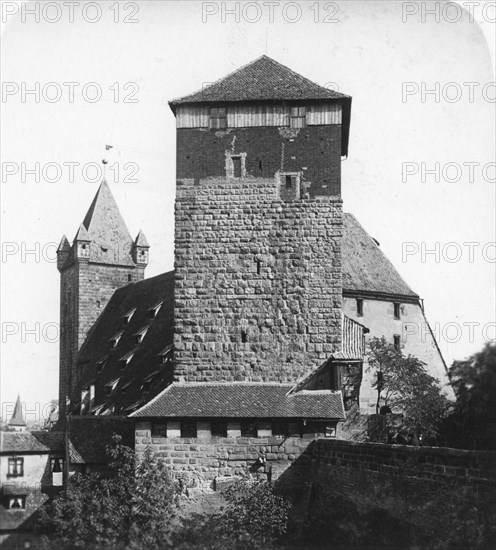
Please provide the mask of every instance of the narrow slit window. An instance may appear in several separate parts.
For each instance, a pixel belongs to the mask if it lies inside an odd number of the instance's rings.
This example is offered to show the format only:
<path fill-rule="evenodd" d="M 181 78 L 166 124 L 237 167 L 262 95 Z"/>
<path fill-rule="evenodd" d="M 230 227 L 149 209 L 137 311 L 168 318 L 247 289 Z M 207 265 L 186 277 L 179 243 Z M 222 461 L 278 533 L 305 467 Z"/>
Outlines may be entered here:
<path fill-rule="evenodd" d="M 394 303 L 394 318 L 398 320 L 401 316 L 401 311 L 400 304 L 398 303 Z"/>
<path fill-rule="evenodd" d="M 356 302 L 357 311 L 357 315 L 361 317 L 363 316 L 363 299 L 357 299 Z"/>
<path fill-rule="evenodd" d="M 260 259 L 258 259 L 256 260 L 257 268 L 257 274 L 260 275 L 261 273 L 261 263 L 262 263 Z"/>
<path fill-rule="evenodd" d="M 246 331 L 242 331 L 241 334 L 241 339 L 242 343 L 247 343 L 248 338 L 247 333 Z"/>

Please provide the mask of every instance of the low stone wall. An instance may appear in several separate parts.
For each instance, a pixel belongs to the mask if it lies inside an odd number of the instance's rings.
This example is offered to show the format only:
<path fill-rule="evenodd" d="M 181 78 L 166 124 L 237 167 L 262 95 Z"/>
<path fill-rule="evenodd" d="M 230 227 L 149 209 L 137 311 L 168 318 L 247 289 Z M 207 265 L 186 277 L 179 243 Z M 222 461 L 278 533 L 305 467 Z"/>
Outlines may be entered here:
<path fill-rule="evenodd" d="M 458 450 L 445 448 L 404 446 L 334 440 L 317 440 L 306 453 L 310 462 L 307 468 L 306 487 L 313 487 L 312 494 L 344 496 L 366 511 L 381 509 L 388 511 L 390 515 L 418 526 L 427 531 L 440 532 L 454 525 L 461 511 L 472 507 L 493 509 L 496 504 L 496 453 Z M 324 502 L 313 502 L 309 498 L 309 511 L 314 505 L 321 509 Z"/>
<path fill-rule="evenodd" d="M 155 455 L 162 458 L 175 473 L 184 475 L 188 481 L 188 486 L 204 490 L 215 489 L 215 479 L 227 476 L 253 477 L 263 480 L 269 479 L 275 481 L 305 452 L 310 443 L 314 441 L 314 436 L 292 437 L 275 436 L 271 437 L 211 437 L 207 438 L 151 437 L 151 422 L 141 422 L 136 425 L 135 450 L 139 459 L 150 445 Z"/>

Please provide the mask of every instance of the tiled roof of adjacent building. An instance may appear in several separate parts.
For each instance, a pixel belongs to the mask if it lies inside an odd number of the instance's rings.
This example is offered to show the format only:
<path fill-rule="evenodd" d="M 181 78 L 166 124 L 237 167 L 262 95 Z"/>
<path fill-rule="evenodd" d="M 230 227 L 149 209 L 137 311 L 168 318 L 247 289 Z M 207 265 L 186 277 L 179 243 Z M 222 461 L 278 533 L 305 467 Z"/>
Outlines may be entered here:
<path fill-rule="evenodd" d="M 399 274 L 393 265 L 383 253 L 374 239 L 369 235 L 352 214 L 344 213 L 343 220 L 342 262 L 343 288 L 344 292 L 361 292 L 382 295 L 390 295 L 407 297 L 413 300 L 418 300 L 418 295 L 412 291 Z"/>
<path fill-rule="evenodd" d="M 172 380 L 172 366 L 169 360 L 172 349 L 174 272 L 169 272 L 120 288 L 115 292 L 89 334 L 78 355 L 78 367 L 82 373 L 76 390 L 71 397 L 70 411 L 78 413 L 81 402 L 81 390 L 86 389 L 91 385 L 95 385 L 95 394 L 94 403 L 84 401 L 85 412 L 104 414 L 118 413 L 127 414 L 158 393 Z"/>
<path fill-rule="evenodd" d="M 334 392 L 330 390 L 312 391 L 303 391 L 288 395 L 293 384 L 233 382 L 217 383 L 174 383 L 147 404 L 132 414 L 133 417 L 174 417 L 178 418 L 193 417 L 254 418 L 302 418 L 341 419 L 345 417 L 341 392 Z"/>
<path fill-rule="evenodd" d="M 134 424 L 124 417 L 68 416 L 67 425 L 69 448 L 69 459 L 72 463 L 81 464 L 106 464 L 110 460 L 107 451 L 107 447 L 112 444 L 112 439 L 115 434 L 121 436 L 121 444 L 134 448 Z M 98 433 L 98 437 L 94 436 Z"/>
<path fill-rule="evenodd" d="M 304 77 L 267 56 L 263 55 L 213 83 L 207 85 L 197 92 L 169 101 L 173 111 L 177 105 L 194 103 L 213 102 L 231 102 L 273 100 L 343 99 L 349 96 L 319 85 Z"/>
<path fill-rule="evenodd" d="M 25 453 L 49 453 L 53 452 L 64 453 L 64 432 L 1 432 L 0 454 Z"/>

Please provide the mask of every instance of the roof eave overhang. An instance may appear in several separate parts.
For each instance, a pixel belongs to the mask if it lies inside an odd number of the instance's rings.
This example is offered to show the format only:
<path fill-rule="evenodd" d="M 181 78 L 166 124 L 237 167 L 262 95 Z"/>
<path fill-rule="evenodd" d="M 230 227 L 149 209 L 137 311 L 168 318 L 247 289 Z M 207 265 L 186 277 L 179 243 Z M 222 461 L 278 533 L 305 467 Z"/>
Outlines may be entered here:
<path fill-rule="evenodd" d="M 347 289 L 343 289 L 343 297 L 360 298 L 366 298 L 381 301 L 393 301 L 410 303 L 419 304 L 420 300 L 420 296 L 413 294 L 409 295 L 366 290 Z"/>

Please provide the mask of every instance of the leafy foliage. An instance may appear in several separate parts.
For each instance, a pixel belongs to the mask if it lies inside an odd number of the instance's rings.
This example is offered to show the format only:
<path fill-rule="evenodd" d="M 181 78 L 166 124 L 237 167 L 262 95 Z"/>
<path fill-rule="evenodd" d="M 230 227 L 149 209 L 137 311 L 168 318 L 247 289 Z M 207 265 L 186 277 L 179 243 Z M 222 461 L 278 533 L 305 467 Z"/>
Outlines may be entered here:
<path fill-rule="evenodd" d="M 287 533 L 291 503 L 282 497 L 275 494 L 272 485 L 268 483 L 260 483 L 252 484 L 240 481 L 226 489 L 223 494 L 227 504 L 218 512 L 210 516 L 198 516 L 185 522 L 176 539 L 174 548 L 178 550 L 230 550 L 234 548 L 238 550 L 257 550 L 261 548 L 270 549 Z"/>
<path fill-rule="evenodd" d="M 114 436 L 113 444 L 107 450 L 110 459 L 109 470 L 106 474 L 94 473 L 85 475 L 77 474 L 71 478 L 65 493 L 54 500 L 51 506 L 46 509 L 42 509 L 38 524 L 40 532 L 45 535 L 47 548 L 64 548 L 71 549 L 82 548 L 90 550 L 108 549 L 117 550 L 124 549 L 135 550 L 165 547 L 170 539 L 171 521 L 174 516 L 181 488 L 178 483 L 172 479 L 163 461 L 155 459 L 148 449 L 140 463 L 136 465 L 134 451 L 121 444 L 120 436 Z"/>
<path fill-rule="evenodd" d="M 496 343 L 487 343 L 484 349 L 463 361 L 455 361 L 449 371 L 451 381 L 457 397 L 457 401 L 454 411 L 445 424 L 446 444 L 467 449 L 479 449 L 496 450 Z"/>
<path fill-rule="evenodd" d="M 383 338 L 373 338 L 370 343 L 370 349 L 369 368 L 377 369 L 378 375 L 373 385 L 378 390 L 378 407 L 381 399 L 394 412 L 400 412 L 404 414 L 404 428 L 413 433 L 421 434 L 427 439 L 433 439 L 438 435 L 439 425 L 449 410 L 449 402 L 442 392 L 438 381 L 427 373 L 424 363 L 412 355 L 405 356 L 400 349 L 389 343 Z"/>

